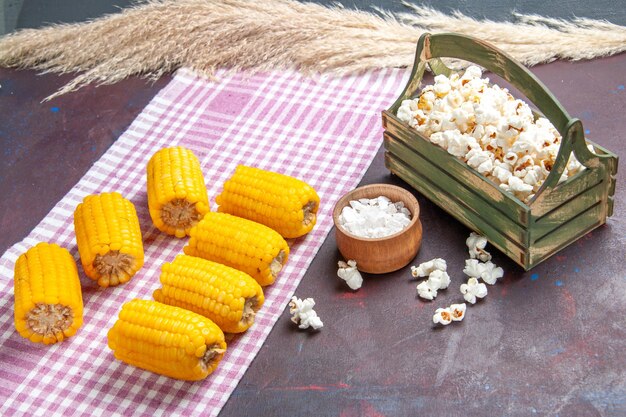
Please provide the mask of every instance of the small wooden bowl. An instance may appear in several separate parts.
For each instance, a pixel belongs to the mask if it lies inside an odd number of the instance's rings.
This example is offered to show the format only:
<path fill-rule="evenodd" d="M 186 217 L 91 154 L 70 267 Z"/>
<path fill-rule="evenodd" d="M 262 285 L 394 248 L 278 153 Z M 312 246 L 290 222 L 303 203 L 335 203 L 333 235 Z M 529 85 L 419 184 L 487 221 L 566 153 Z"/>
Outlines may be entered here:
<path fill-rule="evenodd" d="M 412 193 L 400 187 L 387 184 L 373 184 L 360 187 L 344 195 L 336 204 L 333 211 L 333 219 L 335 226 L 336 240 L 339 251 L 346 260 L 356 260 L 359 271 L 375 274 L 381 274 L 395 271 L 407 265 L 416 255 L 420 248 L 422 239 L 422 227 L 419 217 L 419 205 Z M 348 205 L 350 201 L 365 198 L 375 198 L 379 196 L 386 196 L 393 202 L 402 201 L 407 209 L 411 212 L 411 221 L 407 227 L 395 234 L 381 238 L 365 238 L 352 235 L 339 225 L 339 217 L 343 208 Z"/>

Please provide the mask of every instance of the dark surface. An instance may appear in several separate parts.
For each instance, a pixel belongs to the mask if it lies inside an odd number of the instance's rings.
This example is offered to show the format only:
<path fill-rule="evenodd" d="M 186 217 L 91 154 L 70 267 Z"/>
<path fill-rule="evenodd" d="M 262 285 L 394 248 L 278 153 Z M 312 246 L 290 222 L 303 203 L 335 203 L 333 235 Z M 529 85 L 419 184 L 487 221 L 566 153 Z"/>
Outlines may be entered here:
<path fill-rule="evenodd" d="M 296 291 L 298 298 L 314 297 L 325 326 L 319 333 L 298 330 L 290 321 L 287 308 L 222 412 L 221 416 L 279 416 L 306 415 L 331 416 L 622 416 L 626 415 L 626 225 L 624 220 L 626 177 L 623 167 L 618 173 L 614 216 L 603 226 L 527 273 L 494 249 L 494 262 L 505 269 L 505 279 L 489 289 L 489 295 L 474 306 L 469 305 L 465 321 L 442 328 L 433 327 L 431 319 L 436 308 L 464 301 L 458 287 L 465 279 L 462 271 L 467 254 L 464 242 L 470 231 L 418 194 L 423 226 L 423 245 L 413 264 L 439 257 L 446 259 L 452 284 L 431 303 L 417 298 L 409 268 L 382 276 L 366 275 L 363 288 L 353 293 L 335 274 L 339 256 L 332 231 Z M 533 69 L 572 115 L 582 119 L 589 138 L 621 155 L 626 151 L 624 109 L 626 105 L 626 54 L 586 63 L 554 63 Z M 407 187 L 402 181 L 387 174 L 380 151 L 361 183 L 388 182 Z"/>
<path fill-rule="evenodd" d="M 70 80 L 70 76 L 38 76 L 32 71 L 15 71 L 0 68 L 0 146 L 2 150 L 2 161 L 0 165 L 0 220 L 0 252 L 4 252 L 8 247 L 25 237 L 114 142 L 161 88 L 167 84 L 169 77 L 165 77 L 154 83 L 136 79 L 127 80 L 115 85 L 98 87 L 90 86 L 43 104 L 41 100 Z"/>
<path fill-rule="evenodd" d="M 494 249 L 494 261 L 505 269 L 505 279 L 492 288 L 484 301 L 469 307 L 465 321 L 440 329 L 432 327 L 433 310 L 463 300 L 458 288 L 464 278 L 461 272 L 466 255 L 464 243 L 468 230 L 419 195 L 424 229 L 423 246 L 414 263 L 441 256 L 447 260 L 453 284 L 433 302 L 418 300 L 408 269 L 382 276 L 366 276 L 363 289 L 352 293 L 335 275 L 338 256 L 332 231 L 295 294 L 301 298 L 313 296 L 325 327 L 319 332 L 299 331 L 284 313 L 222 412 L 221 416 L 282 416 L 305 415 L 330 416 L 524 416 L 535 415 L 584 416 L 626 416 L 626 265 L 625 176 L 623 166 L 618 173 L 615 213 L 608 223 L 527 274 Z M 114 86 L 88 87 L 45 104 L 39 101 L 65 83 L 70 77 L 37 76 L 32 72 L 0 70 L 0 143 L 4 156 L 0 165 L 0 251 L 23 238 L 106 150 L 167 80 L 162 78 L 155 86 L 135 78 Z M 626 54 L 585 63 L 555 63 L 533 69 L 572 115 L 581 118 L 590 138 L 622 156 L 625 150 Z M 587 8 L 586 2 L 543 2 L 539 13 L 550 15 L 552 9 L 568 17 L 573 3 L 593 18 L 596 8 Z M 380 151 L 362 183 L 383 182 L 404 183 L 387 175 Z M 483 10 L 497 19 L 498 2 L 463 2 L 458 2 L 459 9 Z M 612 2 L 604 17 L 624 16 L 623 2 Z M 510 1 L 521 12 L 531 2 Z M 457 2 L 439 1 L 441 7 Z"/>

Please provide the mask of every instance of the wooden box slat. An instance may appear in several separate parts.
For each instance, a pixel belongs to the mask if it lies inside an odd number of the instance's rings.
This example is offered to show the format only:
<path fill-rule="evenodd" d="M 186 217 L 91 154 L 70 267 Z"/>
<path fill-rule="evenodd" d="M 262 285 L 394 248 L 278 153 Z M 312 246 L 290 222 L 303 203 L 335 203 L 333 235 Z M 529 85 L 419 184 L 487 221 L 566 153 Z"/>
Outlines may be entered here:
<path fill-rule="evenodd" d="M 538 197 L 532 204 L 532 215 L 538 218 L 546 215 L 571 200 L 575 200 L 577 196 L 603 182 L 606 178 L 606 174 L 603 169 L 598 169 L 592 170 L 586 169 L 571 178 L 555 187 L 552 192 L 544 193 Z M 608 185 L 604 184 L 605 189 Z"/>
<path fill-rule="evenodd" d="M 533 244 L 540 240 L 546 235 L 554 231 L 565 223 L 575 218 L 592 207 L 601 204 L 601 207 L 606 207 L 603 201 L 606 184 L 601 182 L 589 189 L 581 193 L 561 206 L 542 217 L 535 220 L 533 216 L 531 229 L 533 232 L 531 242 Z"/>
<path fill-rule="evenodd" d="M 580 214 L 534 243 L 530 248 L 530 265 L 536 265 L 555 253 L 574 242 L 596 228 L 602 225 L 605 221 L 602 217 L 602 213 L 605 209 L 601 203 L 597 203 L 586 211 Z"/>

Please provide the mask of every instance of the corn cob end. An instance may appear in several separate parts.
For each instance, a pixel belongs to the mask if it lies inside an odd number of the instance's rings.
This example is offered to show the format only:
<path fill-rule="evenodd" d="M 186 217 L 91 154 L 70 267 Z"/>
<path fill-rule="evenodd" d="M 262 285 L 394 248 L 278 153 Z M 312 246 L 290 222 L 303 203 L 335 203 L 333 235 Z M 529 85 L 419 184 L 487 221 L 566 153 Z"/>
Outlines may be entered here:
<path fill-rule="evenodd" d="M 287 255 L 284 250 L 281 249 L 275 258 L 273 258 L 270 264 L 270 273 L 273 279 L 275 279 L 281 271 L 285 264 L 287 259 Z"/>
<path fill-rule="evenodd" d="M 188 230 L 198 222 L 208 210 L 202 210 L 202 207 L 197 207 L 199 203 L 193 203 L 185 199 L 173 199 L 161 207 L 160 218 L 164 225 L 176 231 L 175 233 L 176 237 L 182 237 L 186 236 L 186 230 Z"/>
<path fill-rule="evenodd" d="M 258 300 L 256 296 L 246 299 L 243 312 L 241 321 L 240 321 L 243 326 L 251 326 L 254 322 L 254 320 L 256 313 L 260 307 Z"/>
<path fill-rule="evenodd" d="M 75 333 L 70 328 L 74 322 L 74 316 L 73 311 L 69 306 L 65 306 L 61 304 L 53 304 L 37 303 L 31 310 L 26 313 L 25 318 L 27 335 L 29 334 L 31 340 L 35 341 L 40 340 L 46 344 L 50 344 L 62 341 L 65 337 L 69 337 Z"/>
<path fill-rule="evenodd" d="M 318 209 L 319 201 L 308 201 L 303 207 L 303 211 L 304 217 L 302 222 L 304 227 L 306 227 L 312 224 L 314 225 L 316 221 L 316 214 Z"/>
<path fill-rule="evenodd" d="M 133 266 L 135 262 L 135 258 L 128 254 L 122 253 L 118 251 L 111 251 L 103 255 L 97 254 L 93 263 L 93 267 L 97 273 L 98 278 L 97 281 L 99 286 L 104 287 L 114 286 L 129 281 L 134 274 Z"/>
<path fill-rule="evenodd" d="M 203 372 L 212 372 L 217 366 L 221 360 L 223 356 L 226 351 L 221 345 L 216 343 L 217 344 L 208 345 L 205 352 L 200 360 L 200 362 Z"/>

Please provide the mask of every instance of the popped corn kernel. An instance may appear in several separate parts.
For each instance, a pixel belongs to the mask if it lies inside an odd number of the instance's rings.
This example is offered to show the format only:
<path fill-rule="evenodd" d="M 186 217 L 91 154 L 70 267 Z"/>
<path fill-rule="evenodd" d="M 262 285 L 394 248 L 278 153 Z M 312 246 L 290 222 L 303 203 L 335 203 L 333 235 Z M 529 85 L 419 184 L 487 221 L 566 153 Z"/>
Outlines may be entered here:
<path fill-rule="evenodd" d="M 451 312 L 451 315 L 452 321 L 461 321 L 464 319 L 466 310 L 466 306 L 465 302 L 460 304 L 452 304 L 449 308 Z"/>
<path fill-rule="evenodd" d="M 424 281 L 417 285 L 417 290 L 419 298 L 420 297 L 429 300 L 433 300 L 437 295 L 437 289 L 432 286 L 431 287 L 432 283 L 427 280 Z"/>
<path fill-rule="evenodd" d="M 468 248 L 469 254 L 471 259 L 478 259 L 483 262 L 491 260 L 491 254 L 485 250 L 487 243 L 487 238 L 474 232 L 471 232 L 469 237 L 466 240 L 466 244 Z M 467 267 L 467 260 L 466 265 Z"/>
<path fill-rule="evenodd" d="M 433 323 L 436 323 L 435 324 L 439 323 L 443 325 L 447 325 L 451 323 L 452 321 L 452 313 L 450 309 L 451 308 L 438 308 L 433 316 Z"/>
<path fill-rule="evenodd" d="M 484 283 L 480 283 L 476 278 L 473 277 L 468 280 L 468 282 L 460 286 L 460 291 L 463 295 L 465 300 L 471 304 L 475 304 L 478 298 L 484 298 L 488 293 L 486 285 Z"/>
<path fill-rule="evenodd" d="M 358 270 L 356 261 L 352 260 L 348 260 L 347 263 L 342 261 L 338 261 L 338 270 L 337 274 L 339 278 L 343 279 L 352 290 L 356 290 L 361 288 L 363 282 L 363 278 Z"/>
<path fill-rule="evenodd" d="M 425 277 L 430 275 L 433 271 L 438 270 L 443 271 L 447 271 L 447 264 L 445 260 L 441 258 L 435 258 L 433 259 L 422 263 L 417 266 L 411 266 L 411 273 L 413 277 Z"/>
<path fill-rule="evenodd" d="M 465 262 L 465 266 L 463 272 L 468 276 L 474 278 L 480 278 L 484 270 L 484 264 L 479 262 L 479 260 L 475 259 L 466 259 Z"/>
<path fill-rule="evenodd" d="M 307 298 L 303 300 L 293 296 L 289 304 L 290 308 L 290 313 L 292 314 L 291 321 L 299 325 L 299 329 L 306 329 L 310 327 L 317 330 L 323 327 L 323 323 L 314 310 L 315 302 L 313 298 Z"/>
<path fill-rule="evenodd" d="M 438 270 L 433 270 L 429 275 L 428 281 L 432 287 L 436 287 L 437 290 L 443 289 L 447 289 L 451 281 L 449 276 L 446 271 Z"/>
<path fill-rule="evenodd" d="M 503 268 L 495 266 L 490 260 L 482 265 L 482 271 L 480 276 L 484 282 L 490 285 L 494 285 L 497 281 L 497 279 L 502 278 L 504 274 Z"/>

